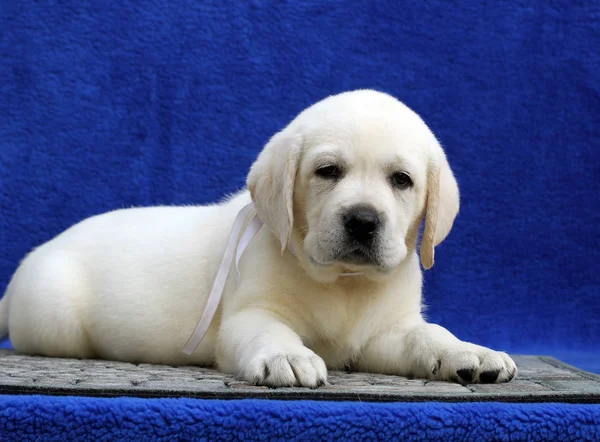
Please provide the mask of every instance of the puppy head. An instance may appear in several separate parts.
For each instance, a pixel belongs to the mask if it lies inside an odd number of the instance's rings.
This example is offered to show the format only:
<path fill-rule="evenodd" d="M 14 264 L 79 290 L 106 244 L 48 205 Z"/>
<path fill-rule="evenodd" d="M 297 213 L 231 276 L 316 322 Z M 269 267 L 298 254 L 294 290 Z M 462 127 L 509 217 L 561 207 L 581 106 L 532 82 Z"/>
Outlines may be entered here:
<path fill-rule="evenodd" d="M 292 243 L 299 260 L 314 278 L 321 281 L 332 281 L 344 271 L 358 271 L 375 280 L 393 272 L 416 246 L 419 225 L 424 217 L 426 221 L 421 247 L 421 258 L 424 268 L 430 268 L 434 261 L 434 249 L 448 234 L 459 209 L 459 194 L 457 184 L 440 145 L 423 121 L 410 109 L 389 95 L 369 90 L 360 90 L 329 97 L 308 108 L 270 140 L 252 167 L 247 182 L 260 217 L 278 236 L 283 251 Z"/>

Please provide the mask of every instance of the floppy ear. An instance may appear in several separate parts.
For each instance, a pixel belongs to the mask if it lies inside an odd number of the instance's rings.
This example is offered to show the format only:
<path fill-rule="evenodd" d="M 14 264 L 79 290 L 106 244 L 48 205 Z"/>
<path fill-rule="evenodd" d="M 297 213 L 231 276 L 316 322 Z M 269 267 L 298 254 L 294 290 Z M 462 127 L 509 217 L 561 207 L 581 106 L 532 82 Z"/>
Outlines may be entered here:
<path fill-rule="evenodd" d="M 282 254 L 286 249 L 291 237 L 293 222 L 293 196 L 295 180 L 302 146 L 302 137 L 298 134 L 290 133 L 289 129 L 285 129 L 271 138 L 252 166 L 247 178 L 247 185 L 249 189 L 259 217 L 277 236 L 281 243 Z"/>
<path fill-rule="evenodd" d="M 421 261 L 425 269 L 430 269 L 434 263 L 434 248 L 442 242 L 448 235 L 459 210 L 459 188 L 442 149 L 439 144 L 435 157 L 429 164 L 427 180 L 426 213 L 425 226 L 420 248 Z"/>

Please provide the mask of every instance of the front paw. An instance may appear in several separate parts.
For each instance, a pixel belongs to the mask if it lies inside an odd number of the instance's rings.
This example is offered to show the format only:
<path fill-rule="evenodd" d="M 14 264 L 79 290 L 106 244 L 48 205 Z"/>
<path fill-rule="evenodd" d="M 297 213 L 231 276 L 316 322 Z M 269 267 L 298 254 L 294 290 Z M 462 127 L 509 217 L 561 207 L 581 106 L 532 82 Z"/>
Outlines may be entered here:
<path fill-rule="evenodd" d="M 304 347 L 299 347 L 294 349 L 283 351 L 265 350 L 251 360 L 248 366 L 244 371 L 244 376 L 247 381 L 257 385 L 262 385 L 272 387 L 290 387 L 295 386 L 315 388 L 327 383 L 327 369 L 323 360 L 308 348 Z"/>
<path fill-rule="evenodd" d="M 432 363 L 429 377 L 438 380 L 450 381 L 463 384 L 474 383 L 499 383 L 508 382 L 516 376 L 517 372 L 516 364 L 506 353 L 494 351 L 487 348 L 464 342 L 461 342 L 455 345 L 447 347 L 438 352 L 437 357 Z"/>

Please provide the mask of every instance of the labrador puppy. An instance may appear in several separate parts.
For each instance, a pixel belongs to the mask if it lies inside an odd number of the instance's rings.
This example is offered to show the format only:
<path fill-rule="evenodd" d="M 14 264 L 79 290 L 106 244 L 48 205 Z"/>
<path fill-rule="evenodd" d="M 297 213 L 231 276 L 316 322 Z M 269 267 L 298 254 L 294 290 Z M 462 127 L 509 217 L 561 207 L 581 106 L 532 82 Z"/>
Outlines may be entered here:
<path fill-rule="evenodd" d="M 273 136 L 254 163 L 247 178 L 248 191 L 241 192 L 216 205 L 193 207 L 156 207 L 119 210 L 85 220 L 29 253 L 16 271 L 0 304 L 0 336 L 8 332 L 18 352 L 58 357 L 97 358 L 141 363 L 213 365 L 257 385 L 317 387 L 327 381 L 327 370 L 344 368 L 446 381 L 491 383 L 509 381 L 516 375 L 516 365 L 507 354 L 462 341 L 441 326 L 427 323 L 423 317 L 421 263 L 426 270 L 434 264 L 434 248 L 448 236 L 459 209 L 459 189 L 440 144 L 419 116 L 390 95 L 370 90 L 358 90 L 329 97 L 303 111 L 285 129 Z M 239 264 L 240 281 L 230 274 L 217 312 L 200 346 L 190 356 L 180 352 L 203 311 L 236 214 L 252 200 L 259 218 L 266 224 L 248 246 Z M 418 235 L 423 221 L 424 230 L 417 255 Z"/>

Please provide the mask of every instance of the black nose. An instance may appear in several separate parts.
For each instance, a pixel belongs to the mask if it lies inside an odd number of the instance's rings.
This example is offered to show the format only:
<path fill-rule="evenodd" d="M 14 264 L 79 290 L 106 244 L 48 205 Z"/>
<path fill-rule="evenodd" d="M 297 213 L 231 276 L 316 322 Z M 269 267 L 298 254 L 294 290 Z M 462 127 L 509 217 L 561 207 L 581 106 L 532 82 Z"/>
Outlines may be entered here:
<path fill-rule="evenodd" d="M 381 224 L 381 220 L 376 210 L 370 206 L 366 205 L 358 205 L 349 209 L 343 216 L 344 226 L 346 231 L 350 237 L 360 242 L 367 242 L 371 240 Z"/>

